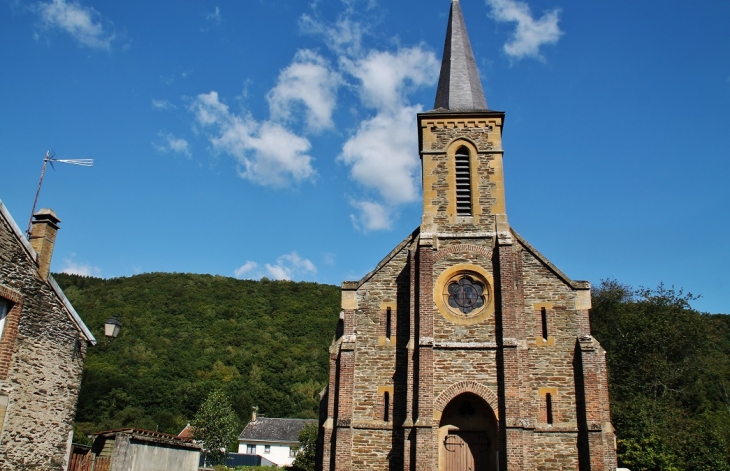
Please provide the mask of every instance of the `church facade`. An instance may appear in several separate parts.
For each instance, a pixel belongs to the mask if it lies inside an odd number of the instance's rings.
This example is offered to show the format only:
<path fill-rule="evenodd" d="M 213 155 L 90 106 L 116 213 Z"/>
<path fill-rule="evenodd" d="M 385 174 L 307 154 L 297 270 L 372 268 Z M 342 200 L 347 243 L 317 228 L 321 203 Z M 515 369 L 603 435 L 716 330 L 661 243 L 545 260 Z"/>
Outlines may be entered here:
<path fill-rule="evenodd" d="M 453 0 L 434 110 L 417 115 L 423 178 L 423 214 L 420 226 L 388 254 L 373 271 L 357 282 L 343 282 L 341 320 L 330 351 L 329 383 L 321 400 L 320 462 L 324 471 L 420 470 L 437 471 L 556 470 L 614 470 L 616 466 L 615 440 L 610 418 L 604 350 L 589 333 L 590 283 L 571 280 L 510 227 L 506 214 L 502 144 L 504 113 L 488 109 L 458 1 Z"/>

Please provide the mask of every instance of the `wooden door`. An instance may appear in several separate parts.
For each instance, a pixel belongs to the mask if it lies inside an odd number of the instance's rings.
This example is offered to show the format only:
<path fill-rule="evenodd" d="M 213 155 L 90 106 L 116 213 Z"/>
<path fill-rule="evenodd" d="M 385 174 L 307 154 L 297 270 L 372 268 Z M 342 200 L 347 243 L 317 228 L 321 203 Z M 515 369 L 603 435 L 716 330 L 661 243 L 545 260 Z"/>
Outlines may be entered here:
<path fill-rule="evenodd" d="M 444 471 L 493 471 L 489 464 L 489 451 L 491 444 L 487 432 L 482 432 L 452 431 L 445 438 L 444 443 L 445 457 L 444 464 L 445 468 Z"/>

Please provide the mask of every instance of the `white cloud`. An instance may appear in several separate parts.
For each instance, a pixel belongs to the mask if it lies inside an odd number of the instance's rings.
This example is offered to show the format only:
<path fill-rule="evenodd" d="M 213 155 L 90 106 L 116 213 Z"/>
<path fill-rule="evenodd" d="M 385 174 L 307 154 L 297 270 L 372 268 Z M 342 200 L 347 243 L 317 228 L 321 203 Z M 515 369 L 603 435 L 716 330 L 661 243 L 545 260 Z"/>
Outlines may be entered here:
<path fill-rule="evenodd" d="M 528 3 L 517 0 L 485 0 L 492 9 L 491 15 L 496 21 L 507 22 L 516 22 L 517 26 L 511 41 L 504 45 L 505 52 L 510 56 L 519 59 L 526 57 L 542 58 L 539 49 L 542 44 L 555 44 L 563 33 L 558 26 L 559 16 L 559 10 L 555 9 L 546 13 L 539 19 L 535 20 L 532 16 Z"/>
<path fill-rule="evenodd" d="M 434 53 L 421 46 L 399 47 L 392 51 L 368 50 L 363 49 L 363 38 L 368 32 L 364 24 L 353 20 L 356 1 L 345 0 L 345 10 L 335 23 L 325 23 L 314 16 L 304 15 L 300 21 L 301 30 L 322 37 L 328 50 L 322 53 L 307 49 L 299 50 L 289 65 L 281 70 L 276 85 L 268 92 L 269 120 L 258 120 L 245 111 L 239 114 L 232 112 L 215 91 L 196 96 L 189 109 L 216 151 L 230 155 L 238 160 L 240 177 L 266 186 L 281 187 L 311 179 L 316 175 L 310 155 L 311 145 L 307 138 L 291 130 L 293 123 L 306 121 L 305 133 L 317 133 L 334 127 L 333 113 L 337 106 L 338 93 L 354 93 L 367 112 L 357 120 L 336 159 L 348 167 L 351 176 L 368 195 L 355 196 L 353 206 L 359 213 L 351 217 L 354 225 L 364 231 L 389 229 L 398 206 L 418 200 L 420 183 L 415 114 L 423 108 L 410 103 L 409 96 L 416 90 L 435 84 L 440 66 Z M 284 265 L 266 265 L 265 270 L 276 279 L 289 277 Z M 329 54 L 335 55 L 331 61 L 325 58 Z"/>
<path fill-rule="evenodd" d="M 295 252 L 278 257 L 275 265 L 265 264 L 265 268 L 268 274 L 273 278 L 277 280 L 292 280 L 295 276 L 297 277 L 309 274 L 316 274 L 316 268 L 314 264 L 307 259 L 303 259 Z"/>
<path fill-rule="evenodd" d="M 303 15 L 300 20 L 300 27 L 302 31 L 308 34 L 312 34 L 322 36 L 326 45 L 338 54 L 353 56 L 358 55 L 362 50 L 362 40 L 367 31 L 366 27 L 360 23 L 351 19 L 349 11 L 339 17 L 333 25 L 325 23 L 307 14 Z"/>
<path fill-rule="evenodd" d="M 369 32 L 362 24 L 352 19 L 354 11 L 353 4 L 346 2 L 346 10 L 334 24 L 325 23 L 312 16 L 304 15 L 299 22 L 304 32 L 321 36 L 328 48 L 337 55 L 339 69 L 348 90 L 353 90 L 358 96 L 362 105 L 375 113 L 361 119 L 343 146 L 337 159 L 349 167 L 351 178 L 361 184 L 367 192 L 375 192 L 380 202 L 364 197 L 351 204 L 359 212 L 350 218 L 356 228 L 365 231 L 390 229 L 397 205 L 411 203 L 418 199 L 420 182 L 417 137 L 413 131 L 415 127 L 415 113 L 421 111 L 421 106 L 410 104 L 408 96 L 417 89 L 435 84 L 438 77 L 439 63 L 433 52 L 421 47 L 400 47 L 394 51 L 368 50 L 363 49 L 363 37 Z"/>
<path fill-rule="evenodd" d="M 101 273 L 101 269 L 98 267 L 86 264 L 81 264 L 69 259 L 64 259 L 64 266 L 61 271 L 62 273 L 78 275 L 85 276 L 90 276 L 99 277 Z"/>
<path fill-rule="evenodd" d="M 351 205 L 358 210 L 358 214 L 351 214 L 350 217 L 352 222 L 356 229 L 366 232 L 377 230 L 387 230 L 391 228 L 391 221 L 392 217 L 390 209 L 382 204 L 370 201 L 351 201 Z"/>
<path fill-rule="evenodd" d="M 347 140 L 338 159 L 351 167 L 351 177 L 368 189 L 376 190 L 389 204 L 401 204 L 416 201 L 419 195 L 418 175 L 419 169 L 419 160 L 417 156 L 417 139 L 415 135 L 415 114 L 420 111 L 420 107 L 403 107 L 392 112 L 380 113 L 370 119 L 361 122 L 355 134 Z"/>
<path fill-rule="evenodd" d="M 160 100 L 152 99 L 152 104 L 153 108 L 161 110 L 174 109 L 177 107 L 167 100 Z"/>
<path fill-rule="evenodd" d="M 177 138 L 172 134 L 161 135 L 164 141 L 162 144 L 158 144 L 152 143 L 152 146 L 157 150 L 164 153 L 171 152 L 179 153 L 187 156 L 191 158 L 191 154 L 188 143 L 185 139 L 181 138 Z"/>
<path fill-rule="evenodd" d="M 220 23 L 221 21 L 221 15 L 220 10 L 218 6 L 216 6 L 213 12 L 207 15 L 206 18 L 209 22 L 210 21 L 216 25 Z"/>
<path fill-rule="evenodd" d="M 234 270 L 234 275 L 238 278 L 243 278 L 247 274 L 255 270 L 258 266 L 257 262 L 250 261 L 246 261 L 242 266 Z"/>
<path fill-rule="evenodd" d="M 355 133 L 346 142 L 338 159 L 351 167 L 351 176 L 365 187 L 377 191 L 387 204 L 396 205 L 415 201 L 419 194 L 418 181 L 419 161 L 417 151 L 417 139 L 415 133 L 415 114 L 421 111 L 421 107 L 408 105 L 407 94 L 416 88 L 435 83 L 438 71 L 438 62 L 432 52 L 417 47 L 401 49 L 394 53 L 375 51 L 358 60 L 343 60 L 345 69 L 360 82 L 359 94 L 363 104 L 376 110 L 375 116 L 361 121 Z M 359 225 L 373 230 L 387 228 L 391 224 L 378 219 L 390 215 L 392 211 L 380 211 L 377 218 L 374 214 L 366 219 L 373 223 Z"/>
<path fill-rule="evenodd" d="M 272 119 L 288 120 L 296 106 L 300 104 L 305 108 L 308 128 L 312 131 L 319 131 L 333 127 L 332 113 L 335 106 L 337 89 L 341 81 L 340 75 L 335 71 L 331 69 L 324 58 L 315 52 L 308 50 L 299 50 L 292 63 L 280 73 L 277 85 L 267 94 Z"/>
<path fill-rule="evenodd" d="M 312 159 L 307 153 L 312 145 L 307 139 L 296 135 L 279 124 L 268 121 L 258 122 L 248 115 L 240 116 L 231 112 L 227 106 L 219 100 L 217 92 L 213 91 L 207 94 L 199 94 L 189 109 L 195 113 L 198 125 L 210 131 L 208 136 L 215 149 L 235 157 L 241 166 L 239 172 L 241 177 L 264 186 L 282 187 L 292 183 L 314 178 L 315 172 L 311 164 Z"/>
<path fill-rule="evenodd" d="M 116 36 L 109 22 L 105 22 L 100 13 L 91 7 L 85 7 L 76 2 L 63 0 L 53 0 L 49 3 L 41 2 L 35 5 L 34 9 L 39 15 L 45 28 L 57 28 L 69 34 L 82 45 L 92 48 L 110 50 L 112 42 Z"/>
<path fill-rule="evenodd" d="M 434 84 L 438 78 L 439 64 L 433 52 L 427 51 L 420 47 L 399 49 L 396 53 L 377 51 L 372 51 L 362 59 L 352 61 L 343 57 L 343 65 L 350 74 L 360 81 L 359 91 L 363 104 L 380 111 L 391 110 L 397 110 L 403 107 L 408 94 L 421 86 Z"/>

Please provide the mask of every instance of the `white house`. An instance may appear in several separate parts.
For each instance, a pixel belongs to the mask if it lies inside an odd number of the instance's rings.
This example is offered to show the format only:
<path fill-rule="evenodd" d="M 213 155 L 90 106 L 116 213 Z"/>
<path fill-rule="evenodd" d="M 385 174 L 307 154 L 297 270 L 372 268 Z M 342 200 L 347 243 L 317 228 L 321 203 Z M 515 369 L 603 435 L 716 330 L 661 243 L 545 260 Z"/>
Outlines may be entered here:
<path fill-rule="evenodd" d="M 316 423 L 316 420 L 277 418 L 266 418 L 258 415 L 254 412 L 252 419 L 246 426 L 238 438 L 239 453 L 244 454 L 257 455 L 279 466 L 288 466 L 292 464 L 299 448 L 298 434 L 309 423 Z"/>

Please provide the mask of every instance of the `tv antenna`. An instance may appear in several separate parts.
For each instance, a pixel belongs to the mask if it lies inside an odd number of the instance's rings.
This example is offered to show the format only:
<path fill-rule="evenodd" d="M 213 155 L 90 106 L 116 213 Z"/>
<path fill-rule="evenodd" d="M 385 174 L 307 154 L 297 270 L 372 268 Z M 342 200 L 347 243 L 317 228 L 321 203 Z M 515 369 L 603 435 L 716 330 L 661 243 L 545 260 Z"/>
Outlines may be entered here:
<path fill-rule="evenodd" d="M 26 234 L 27 239 L 30 240 L 32 221 L 43 180 L 46 169 L 48 163 L 50 163 L 52 168 L 55 170 L 54 162 L 61 163 L 70 164 L 87 167 L 93 167 L 93 159 L 57 159 L 54 151 L 47 151 L 43 161 L 43 165 L 33 205 L 33 207 Z"/>

